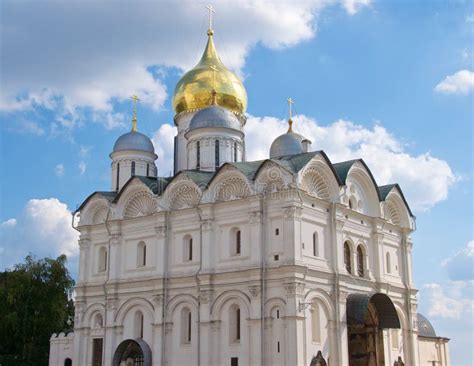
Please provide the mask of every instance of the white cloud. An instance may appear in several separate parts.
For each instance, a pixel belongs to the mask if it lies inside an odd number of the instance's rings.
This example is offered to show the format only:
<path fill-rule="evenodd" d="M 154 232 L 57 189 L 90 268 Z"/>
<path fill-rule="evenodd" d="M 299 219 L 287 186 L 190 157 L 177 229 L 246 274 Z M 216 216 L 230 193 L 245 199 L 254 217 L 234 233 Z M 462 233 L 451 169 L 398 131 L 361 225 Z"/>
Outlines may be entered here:
<path fill-rule="evenodd" d="M 85 162 L 84 161 L 80 161 L 79 165 L 78 166 L 80 174 L 81 175 L 82 175 L 86 172 L 87 166 Z"/>
<path fill-rule="evenodd" d="M 474 21 L 474 14 L 472 14 L 467 16 L 466 17 L 466 22 L 469 23 L 473 23 Z"/>
<path fill-rule="evenodd" d="M 452 256 L 443 261 L 442 266 L 447 269 L 449 276 L 453 280 L 469 280 L 474 279 L 474 240 L 472 240 L 467 243 L 466 247 L 456 253 Z"/>
<path fill-rule="evenodd" d="M 15 218 L 11 218 L 1 223 L 0 226 L 3 227 L 7 228 L 11 227 L 15 227 L 17 223 L 17 220 Z"/>
<path fill-rule="evenodd" d="M 102 115 L 97 119 L 109 128 L 121 126 L 113 116 L 112 105 L 114 101 L 127 101 L 131 94 L 139 95 L 143 103 L 156 110 L 161 108 L 168 94 L 161 80 L 163 67 L 176 67 L 182 70 L 192 67 L 199 58 L 205 43 L 206 14 L 203 2 L 189 3 L 184 6 L 178 2 L 113 2 L 103 1 L 93 2 L 74 1 L 66 3 L 56 2 L 23 4 L 14 2 L 6 2 L 2 9 L 2 63 L 0 109 L 13 111 L 22 110 L 39 106 L 53 110 L 57 113 L 56 119 L 60 125 L 73 126 L 80 115 L 78 108 L 109 114 Z M 271 48 L 289 47 L 314 37 L 317 21 L 323 9 L 339 4 L 351 15 L 368 4 L 368 0 L 349 0 L 327 1 L 323 0 L 287 1 L 250 1 L 228 2 L 221 0 L 214 3 L 217 13 L 215 20 L 216 42 L 224 62 L 230 67 L 238 71 L 243 67 L 246 58 L 252 47 L 259 43 Z"/>
<path fill-rule="evenodd" d="M 158 167 L 158 174 L 162 176 L 168 176 L 173 174 L 174 166 L 173 168 L 174 154 L 174 137 L 177 133 L 177 128 L 168 124 L 163 124 L 158 131 L 155 132 L 152 138 L 152 141 L 154 145 L 156 154 L 158 155 L 157 165 Z"/>
<path fill-rule="evenodd" d="M 474 308 L 474 281 L 452 281 L 444 285 L 433 283 L 425 285 L 422 290 L 421 295 L 428 304 L 428 316 L 435 317 L 453 319 L 472 319 L 472 315 Z"/>
<path fill-rule="evenodd" d="M 467 70 L 461 70 L 453 74 L 448 76 L 438 84 L 437 84 L 434 90 L 441 93 L 450 94 L 468 94 L 474 87 L 474 72 Z"/>
<path fill-rule="evenodd" d="M 55 166 L 55 172 L 56 176 L 61 177 L 65 174 L 64 173 L 65 169 L 64 164 L 60 163 Z"/>
<path fill-rule="evenodd" d="M 93 147 L 91 146 L 87 146 L 81 145 L 79 149 L 79 156 L 83 158 L 88 156 Z"/>
<path fill-rule="evenodd" d="M 78 253 L 78 232 L 71 227 L 71 212 L 64 203 L 60 202 L 57 198 L 50 198 L 48 199 L 32 199 L 28 201 L 21 215 L 15 219 L 16 225 L 12 226 L 7 229 L 2 224 L 1 228 L 2 246 L 6 248 L 2 262 L 7 267 L 19 262 L 29 253 L 39 256 L 57 256 L 61 254 L 65 254 L 69 257 L 76 257 Z"/>
<path fill-rule="evenodd" d="M 33 121 L 21 119 L 17 119 L 14 126 L 12 127 L 14 131 L 16 131 L 23 134 L 29 134 L 39 136 L 43 136 L 45 133 L 45 129 L 38 123 Z"/>
<path fill-rule="evenodd" d="M 319 125 L 314 119 L 301 115 L 295 117 L 295 130 L 312 140 L 312 150 L 325 150 L 333 163 L 362 157 L 373 173 L 378 184 L 399 183 L 403 190 L 412 209 L 419 212 L 427 210 L 448 197 L 449 188 L 456 182 L 457 178 L 446 161 L 433 157 L 429 152 L 418 155 L 411 155 L 404 150 L 404 145 L 382 126 L 377 124 L 373 127 L 369 128 L 344 120 L 338 120 L 326 126 Z M 271 142 L 278 136 L 288 129 L 286 121 L 271 117 L 257 117 L 249 116 L 244 132 L 246 136 L 246 152 L 248 161 L 257 160 L 268 158 Z M 158 163 L 164 173 L 172 170 L 173 140 L 175 133 L 175 128 L 165 123 L 155 135 L 153 139 L 156 148 L 161 150 L 161 154 Z"/>

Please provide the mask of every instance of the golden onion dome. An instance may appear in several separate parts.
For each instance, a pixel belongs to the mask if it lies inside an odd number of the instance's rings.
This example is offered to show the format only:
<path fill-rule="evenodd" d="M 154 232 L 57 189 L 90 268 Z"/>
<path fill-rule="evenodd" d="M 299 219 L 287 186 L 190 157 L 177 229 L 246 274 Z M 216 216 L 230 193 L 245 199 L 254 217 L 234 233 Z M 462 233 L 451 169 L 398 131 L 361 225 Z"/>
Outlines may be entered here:
<path fill-rule="evenodd" d="M 239 114 L 244 114 L 247 106 L 247 96 L 246 91 L 240 79 L 232 72 L 224 66 L 219 57 L 215 48 L 213 40 L 213 33 L 211 29 L 208 33 L 208 41 L 201 59 L 197 65 L 183 76 L 176 86 L 173 98 L 173 107 L 176 114 L 185 111 L 202 109 L 212 104 L 213 98 L 213 91 L 215 88 L 217 105 L 221 106 Z"/>

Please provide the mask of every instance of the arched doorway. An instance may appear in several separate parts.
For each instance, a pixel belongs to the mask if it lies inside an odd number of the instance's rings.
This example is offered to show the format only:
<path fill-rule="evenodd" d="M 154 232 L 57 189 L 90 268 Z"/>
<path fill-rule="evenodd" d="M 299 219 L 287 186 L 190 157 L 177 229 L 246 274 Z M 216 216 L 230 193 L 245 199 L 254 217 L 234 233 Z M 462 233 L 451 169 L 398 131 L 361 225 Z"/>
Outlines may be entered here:
<path fill-rule="evenodd" d="M 115 351 L 112 363 L 113 366 L 152 366 L 152 355 L 151 350 L 146 342 L 142 339 L 129 339 L 121 342 Z"/>
<path fill-rule="evenodd" d="M 385 360 L 383 340 L 383 329 L 400 329 L 400 324 L 396 310 L 390 298 L 384 294 L 378 293 L 376 294 L 352 294 L 348 296 L 347 301 L 348 350 L 349 354 L 349 366 L 380 366 L 385 365 Z"/>

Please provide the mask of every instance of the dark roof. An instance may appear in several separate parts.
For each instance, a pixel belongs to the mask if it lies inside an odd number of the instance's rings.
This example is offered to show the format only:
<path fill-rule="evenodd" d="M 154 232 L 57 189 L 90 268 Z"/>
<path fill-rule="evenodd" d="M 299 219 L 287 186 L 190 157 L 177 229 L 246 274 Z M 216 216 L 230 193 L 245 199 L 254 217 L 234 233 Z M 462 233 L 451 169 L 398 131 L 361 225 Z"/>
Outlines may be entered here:
<path fill-rule="evenodd" d="M 382 201 L 385 201 L 388 195 L 394 188 L 398 189 L 403 201 L 409 212 L 410 216 L 414 218 L 415 216 L 412 212 L 399 185 L 396 183 L 397 184 L 392 184 L 381 186 L 378 187 Z"/>
<path fill-rule="evenodd" d="M 170 178 L 164 177 L 150 177 L 140 176 L 136 175 L 131 177 L 125 184 L 115 197 L 113 201 L 114 203 L 117 202 L 130 183 L 135 179 L 139 180 L 145 185 L 155 194 L 160 195 L 164 190 L 169 182 Z"/>
<path fill-rule="evenodd" d="M 117 194 L 117 192 L 111 191 L 96 191 L 87 197 L 82 203 L 75 211 L 74 213 L 76 213 L 82 210 L 87 203 L 88 203 L 90 199 L 96 195 L 98 195 L 105 199 L 109 202 L 113 202 L 113 201 Z"/>
<path fill-rule="evenodd" d="M 177 172 L 174 177 L 171 177 L 168 182 L 168 184 L 169 184 L 176 179 L 179 175 L 184 174 L 190 179 L 197 185 L 200 187 L 207 186 L 210 180 L 213 178 L 214 174 L 213 172 L 202 171 L 195 169 L 193 170 L 185 170 Z"/>
<path fill-rule="evenodd" d="M 351 168 L 354 164 L 358 162 L 362 164 L 367 171 L 374 185 L 379 201 L 382 201 L 380 192 L 377 184 L 374 177 L 373 177 L 372 173 L 366 164 L 363 159 L 356 159 L 333 164 L 334 168 L 338 175 L 339 175 L 341 182 L 345 185 L 348 174 Z"/>
<path fill-rule="evenodd" d="M 417 312 L 418 333 L 419 336 L 433 338 L 437 338 L 436 332 L 435 332 L 434 328 L 429 320 L 421 314 Z"/>

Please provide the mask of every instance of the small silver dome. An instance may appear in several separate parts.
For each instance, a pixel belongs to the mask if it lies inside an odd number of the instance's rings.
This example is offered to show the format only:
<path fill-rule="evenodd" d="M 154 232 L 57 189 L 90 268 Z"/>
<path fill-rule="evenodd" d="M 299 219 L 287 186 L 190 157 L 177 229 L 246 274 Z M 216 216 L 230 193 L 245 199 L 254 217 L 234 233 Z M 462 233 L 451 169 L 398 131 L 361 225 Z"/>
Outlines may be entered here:
<path fill-rule="evenodd" d="M 113 148 L 113 152 L 128 150 L 137 150 L 144 151 L 155 154 L 154 147 L 151 140 L 145 135 L 139 132 L 135 131 L 131 131 L 126 133 L 119 137 L 115 143 Z"/>
<path fill-rule="evenodd" d="M 437 337 L 434 328 L 429 320 L 421 314 L 419 312 L 417 315 L 418 331 L 418 335 L 424 337 L 436 338 Z"/>
<path fill-rule="evenodd" d="M 234 113 L 227 109 L 216 105 L 212 105 L 199 111 L 195 114 L 191 120 L 190 124 L 189 131 L 201 128 L 227 128 L 236 130 L 241 131 L 241 124 L 238 118 Z"/>
<path fill-rule="evenodd" d="M 302 142 L 306 139 L 302 135 L 292 132 L 288 132 L 282 135 L 281 135 L 274 140 L 271 146 L 270 151 L 270 158 L 274 158 L 282 156 L 300 154 L 304 152 L 304 148 Z"/>

